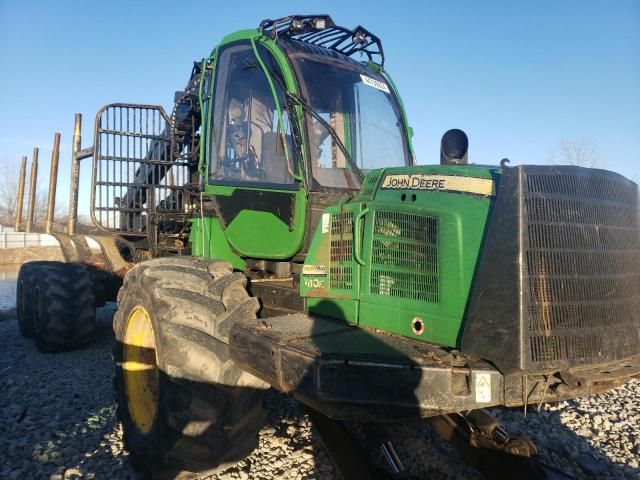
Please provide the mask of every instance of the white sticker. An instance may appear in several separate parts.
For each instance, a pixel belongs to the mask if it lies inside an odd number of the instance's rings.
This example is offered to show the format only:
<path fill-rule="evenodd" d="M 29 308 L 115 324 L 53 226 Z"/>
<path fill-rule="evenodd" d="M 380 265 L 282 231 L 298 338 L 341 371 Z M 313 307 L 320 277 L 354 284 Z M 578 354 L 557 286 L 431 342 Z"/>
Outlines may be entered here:
<path fill-rule="evenodd" d="M 477 403 L 491 403 L 491 378 L 490 374 L 486 373 L 475 373 L 475 395 Z"/>
<path fill-rule="evenodd" d="M 319 275 L 323 276 L 327 274 L 327 270 L 326 266 L 322 265 L 304 265 L 303 268 L 303 272 L 302 270 L 303 275 Z"/>
<path fill-rule="evenodd" d="M 330 218 L 330 214 L 328 213 L 323 213 L 322 216 L 321 230 L 322 234 L 328 233 L 329 232 Z"/>
<path fill-rule="evenodd" d="M 388 93 L 391 93 L 387 84 L 383 82 L 369 77 L 362 74 L 360 74 L 361 80 L 362 78 L 363 83 L 367 85 Z"/>

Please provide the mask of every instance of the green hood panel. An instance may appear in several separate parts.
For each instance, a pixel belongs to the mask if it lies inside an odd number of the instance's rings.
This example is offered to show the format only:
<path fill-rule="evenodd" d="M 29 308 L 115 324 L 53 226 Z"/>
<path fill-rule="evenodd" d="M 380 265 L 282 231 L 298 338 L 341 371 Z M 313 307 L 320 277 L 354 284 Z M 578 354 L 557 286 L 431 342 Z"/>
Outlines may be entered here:
<path fill-rule="evenodd" d="M 419 166 L 376 170 L 369 173 L 360 194 L 344 205 L 328 208 L 318 229 L 305 264 L 301 284 L 301 294 L 308 297 L 307 305 L 310 311 L 338 317 L 350 322 L 452 347 L 457 344 L 478 259 L 500 172 L 497 168 L 469 166 Z"/>

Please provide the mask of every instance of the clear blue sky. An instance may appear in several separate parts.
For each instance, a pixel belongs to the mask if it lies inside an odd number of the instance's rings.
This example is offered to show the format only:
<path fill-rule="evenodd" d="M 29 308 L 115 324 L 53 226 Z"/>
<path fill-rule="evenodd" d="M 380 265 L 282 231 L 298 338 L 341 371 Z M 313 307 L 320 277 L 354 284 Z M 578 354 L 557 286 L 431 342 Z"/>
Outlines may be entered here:
<path fill-rule="evenodd" d="M 70 148 L 74 112 L 84 113 L 84 147 L 91 145 L 92 118 L 101 105 L 116 101 L 161 104 L 170 109 L 174 91 L 184 86 L 194 60 L 203 58 L 226 33 L 257 26 L 260 20 L 295 13 L 329 13 L 337 23 L 352 27 L 361 24 L 381 37 L 387 58 L 386 66 L 398 85 L 415 132 L 414 142 L 419 163 L 437 163 L 440 135 L 449 128 L 463 128 L 470 137 L 470 162 L 495 164 L 506 155 L 515 163 L 545 163 L 553 146 L 564 137 L 588 137 L 598 146 L 606 168 L 640 179 L 640 0 L 548 0 L 532 2 L 497 1 L 361 2 L 334 1 L 318 2 L 118 1 L 101 2 L 0 0 L 0 161 L 30 155 L 34 145 L 40 146 L 40 179 L 46 179 L 54 130 L 63 134 L 58 200 L 67 204 Z M 89 164 L 83 164 L 82 212 L 88 212 Z"/>

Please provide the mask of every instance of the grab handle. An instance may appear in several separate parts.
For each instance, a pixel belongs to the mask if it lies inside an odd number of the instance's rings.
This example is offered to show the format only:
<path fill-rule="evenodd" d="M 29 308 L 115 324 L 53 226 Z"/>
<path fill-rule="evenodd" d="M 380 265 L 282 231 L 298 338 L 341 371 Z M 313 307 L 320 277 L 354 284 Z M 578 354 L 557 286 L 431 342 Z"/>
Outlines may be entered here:
<path fill-rule="evenodd" d="M 362 243 L 361 224 L 362 220 L 369 211 L 369 209 L 365 208 L 357 215 L 354 221 L 354 229 L 353 236 L 354 244 L 353 253 L 355 261 L 362 266 L 366 265 L 361 255 Z"/>

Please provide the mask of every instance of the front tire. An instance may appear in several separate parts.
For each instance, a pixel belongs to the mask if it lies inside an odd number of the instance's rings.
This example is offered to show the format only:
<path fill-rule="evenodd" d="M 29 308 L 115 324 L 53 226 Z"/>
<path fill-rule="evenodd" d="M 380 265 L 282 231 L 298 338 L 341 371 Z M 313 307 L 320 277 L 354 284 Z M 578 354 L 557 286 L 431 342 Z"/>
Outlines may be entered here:
<path fill-rule="evenodd" d="M 238 368 L 229 357 L 228 334 L 231 324 L 239 318 L 255 318 L 259 304 L 246 292 L 246 279 L 242 273 L 233 273 L 229 264 L 185 257 L 150 260 L 135 266 L 126 276 L 118 297 L 118 310 L 114 319 L 116 343 L 114 347 L 115 376 L 114 380 L 118 416 L 123 425 L 124 441 L 134 467 L 144 474 L 158 478 L 180 478 L 217 472 L 240 461 L 251 453 L 257 445 L 257 434 L 264 422 L 262 400 L 268 385 Z"/>

